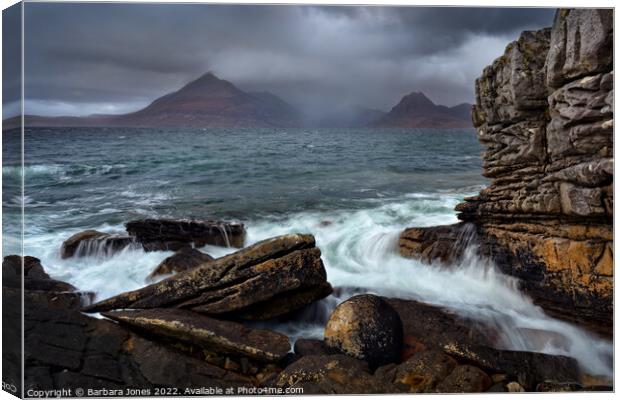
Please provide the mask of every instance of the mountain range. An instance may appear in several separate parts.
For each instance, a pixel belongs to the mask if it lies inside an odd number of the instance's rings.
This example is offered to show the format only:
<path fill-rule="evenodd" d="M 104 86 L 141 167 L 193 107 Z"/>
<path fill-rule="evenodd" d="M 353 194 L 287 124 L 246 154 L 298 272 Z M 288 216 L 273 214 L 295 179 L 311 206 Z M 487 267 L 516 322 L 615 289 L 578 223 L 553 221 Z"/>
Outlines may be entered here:
<path fill-rule="evenodd" d="M 49 117 L 30 115 L 25 115 L 25 126 L 30 127 L 109 127 L 113 126 L 134 127 L 161 127 L 228 128 L 254 127 L 261 128 L 276 127 L 281 128 L 304 127 L 373 127 L 396 128 L 458 128 L 471 127 L 470 110 L 472 105 L 462 104 L 451 108 L 435 104 L 422 93 L 412 93 L 406 96 L 388 112 L 360 107 L 343 108 L 327 115 L 311 119 L 298 109 L 272 93 L 266 92 L 245 92 L 228 81 L 221 79 L 209 72 L 176 91 L 160 97 L 141 110 L 127 114 L 113 115 L 93 115 L 82 117 Z M 3 121 L 4 129 L 20 126 L 20 117 L 14 117 Z"/>

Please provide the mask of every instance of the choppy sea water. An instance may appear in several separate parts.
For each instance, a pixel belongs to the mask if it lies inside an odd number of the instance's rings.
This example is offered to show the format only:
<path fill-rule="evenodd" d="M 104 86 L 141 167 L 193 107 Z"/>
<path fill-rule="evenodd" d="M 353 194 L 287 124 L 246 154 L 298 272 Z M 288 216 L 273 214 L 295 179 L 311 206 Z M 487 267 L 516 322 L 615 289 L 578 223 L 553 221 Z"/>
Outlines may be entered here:
<path fill-rule="evenodd" d="M 460 265 L 446 269 L 400 257 L 395 249 L 398 235 L 406 227 L 456 223 L 454 206 L 466 196 L 477 193 L 487 182 L 481 175 L 480 147 L 473 130 L 353 130 L 229 129 L 205 130 L 94 128 L 48 129 L 27 129 L 25 140 L 25 253 L 40 258 L 47 271 L 55 278 L 70 282 L 78 288 L 96 292 L 99 299 L 144 286 L 146 277 L 170 252 L 145 252 L 128 249 L 114 256 L 61 260 L 58 252 L 63 239 L 86 228 L 122 233 L 124 221 L 146 217 L 187 217 L 241 220 L 248 228 L 248 244 L 284 233 L 314 233 L 333 287 L 348 288 L 310 308 L 294 322 L 271 327 L 296 337 L 321 337 L 326 315 L 341 301 L 358 291 L 419 300 L 441 305 L 500 328 L 500 347 L 574 356 L 587 374 L 612 376 L 612 344 L 570 324 L 549 317 L 518 290 L 518 281 L 499 273 L 494 266 L 470 254 Z M 20 196 L 19 185 L 21 178 L 19 134 L 4 134 L 3 192 L 4 254 L 19 253 Z M 206 245 L 204 251 L 218 258 L 233 250 Z M 548 342 L 524 332 L 551 331 Z"/>

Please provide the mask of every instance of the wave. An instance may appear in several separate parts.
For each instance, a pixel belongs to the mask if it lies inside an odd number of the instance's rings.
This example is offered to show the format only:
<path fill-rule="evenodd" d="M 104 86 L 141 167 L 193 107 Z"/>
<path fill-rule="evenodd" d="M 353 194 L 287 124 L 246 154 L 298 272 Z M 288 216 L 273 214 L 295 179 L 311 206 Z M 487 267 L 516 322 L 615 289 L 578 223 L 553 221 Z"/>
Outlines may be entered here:
<path fill-rule="evenodd" d="M 59 179 L 69 179 L 73 177 L 88 176 L 101 176 L 115 173 L 119 173 L 127 170 L 128 166 L 124 164 L 102 164 L 98 165 L 80 164 L 76 165 L 54 164 L 33 164 L 35 165 L 15 166 L 3 166 L 3 177 L 10 178 L 20 178 L 24 173 L 25 179 L 47 177 Z"/>

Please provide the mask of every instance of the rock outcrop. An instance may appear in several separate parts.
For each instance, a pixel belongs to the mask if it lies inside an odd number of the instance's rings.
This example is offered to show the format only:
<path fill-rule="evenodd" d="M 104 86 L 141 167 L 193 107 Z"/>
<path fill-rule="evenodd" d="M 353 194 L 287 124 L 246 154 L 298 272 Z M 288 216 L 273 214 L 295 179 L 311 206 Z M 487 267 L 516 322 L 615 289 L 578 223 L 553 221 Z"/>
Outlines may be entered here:
<path fill-rule="evenodd" d="M 64 259 L 72 257 L 78 257 L 104 255 L 111 255 L 133 244 L 135 240 L 131 237 L 122 235 L 114 235 L 93 230 L 87 230 L 74 234 L 63 242 L 60 251 L 60 256 Z"/>
<path fill-rule="evenodd" d="M 219 246 L 240 248 L 244 246 L 246 232 L 243 224 L 234 222 L 198 220 L 145 219 L 144 219 L 128 222 L 125 226 L 128 233 L 143 245 L 144 249 L 148 251 L 169 250 L 175 251 L 187 246 L 202 247 L 207 244 Z"/>
<path fill-rule="evenodd" d="M 486 68 L 476 82 L 476 103 L 473 108 L 472 117 L 479 139 L 486 149 L 483 155 L 483 175 L 492 179 L 491 185 L 456 207 L 460 220 L 474 223 L 480 253 L 494 260 L 503 272 L 520 278 L 526 291 L 548 311 L 571 320 L 595 324 L 598 330 L 611 331 L 612 322 L 613 268 L 613 67 L 612 62 L 613 10 L 571 9 L 558 11 L 552 28 L 533 32 L 523 32 L 520 38 L 507 46 L 505 53 Z M 405 231 L 401 238 L 401 254 L 426 259 L 450 259 L 449 250 L 464 224 L 451 227 L 412 230 Z"/>
<path fill-rule="evenodd" d="M 291 234 L 265 240 L 231 254 L 203 264 L 195 268 L 172 276 L 159 282 L 135 291 L 124 293 L 92 305 L 84 310 L 91 312 L 108 311 L 117 309 L 180 308 L 192 310 L 199 313 L 247 319 L 268 319 L 288 314 L 330 294 L 332 290 L 326 279 L 326 272 L 321 259 L 321 252 L 315 245 L 314 237 L 310 235 Z"/>

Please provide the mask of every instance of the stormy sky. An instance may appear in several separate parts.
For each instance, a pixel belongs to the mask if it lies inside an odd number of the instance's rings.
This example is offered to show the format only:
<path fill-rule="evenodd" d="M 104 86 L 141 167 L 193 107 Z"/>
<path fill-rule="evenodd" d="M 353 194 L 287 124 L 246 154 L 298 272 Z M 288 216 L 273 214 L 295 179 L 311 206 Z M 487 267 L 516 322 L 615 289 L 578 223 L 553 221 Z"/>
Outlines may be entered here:
<path fill-rule="evenodd" d="M 137 110 L 158 97 L 209 71 L 247 91 L 271 91 L 297 107 L 319 110 L 355 105 L 388 110 L 404 95 L 413 91 L 424 91 L 435 103 L 451 106 L 464 102 L 473 102 L 473 82 L 484 66 L 500 55 L 508 42 L 515 39 L 522 30 L 535 29 L 552 25 L 553 9 L 475 8 L 255 6 L 131 4 L 61 4 L 27 3 L 25 15 L 25 69 L 26 113 L 44 115 L 83 115 L 95 113 L 119 113 Z M 9 95 L 7 102 L 16 100 Z"/>

